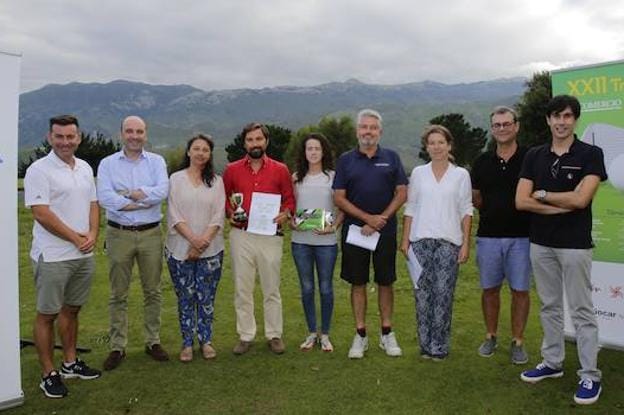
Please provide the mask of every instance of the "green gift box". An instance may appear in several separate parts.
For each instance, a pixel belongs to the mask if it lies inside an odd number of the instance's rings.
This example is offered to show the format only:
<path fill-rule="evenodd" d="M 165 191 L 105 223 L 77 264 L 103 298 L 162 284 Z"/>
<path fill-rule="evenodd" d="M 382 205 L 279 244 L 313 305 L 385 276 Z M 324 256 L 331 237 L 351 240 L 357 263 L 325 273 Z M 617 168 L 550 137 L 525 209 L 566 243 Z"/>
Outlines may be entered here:
<path fill-rule="evenodd" d="M 296 214 L 294 220 L 298 230 L 305 231 L 317 229 L 320 230 L 324 229 L 325 225 L 326 215 L 324 209 L 297 209 Z"/>

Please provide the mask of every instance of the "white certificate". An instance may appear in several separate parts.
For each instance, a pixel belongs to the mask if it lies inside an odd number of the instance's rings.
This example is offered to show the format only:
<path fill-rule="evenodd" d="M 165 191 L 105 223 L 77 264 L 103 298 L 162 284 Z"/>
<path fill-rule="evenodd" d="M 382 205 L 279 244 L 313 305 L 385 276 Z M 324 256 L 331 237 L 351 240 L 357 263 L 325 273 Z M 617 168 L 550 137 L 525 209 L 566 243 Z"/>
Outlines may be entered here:
<path fill-rule="evenodd" d="M 349 227 L 347 236 L 346 241 L 347 243 L 373 251 L 375 250 L 380 237 L 380 233 L 376 231 L 370 235 L 366 236 L 361 233 L 361 227 L 353 224 L 352 223 Z"/>
<path fill-rule="evenodd" d="M 418 289 L 418 282 L 422 274 L 422 267 L 419 262 L 415 254 L 410 246 L 408 246 L 407 261 L 407 265 L 409 274 L 412 281 L 415 289 Z"/>
<path fill-rule="evenodd" d="M 277 194 L 262 193 L 258 192 L 253 192 L 252 195 L 250 211 L 248 220 L 247 231 L 251 233 L 266 235 L 276 235 L 277 229 L 277 224 L 273 222 L 274 218 L 279 214 L 281 202 L 281 195 Z"/>

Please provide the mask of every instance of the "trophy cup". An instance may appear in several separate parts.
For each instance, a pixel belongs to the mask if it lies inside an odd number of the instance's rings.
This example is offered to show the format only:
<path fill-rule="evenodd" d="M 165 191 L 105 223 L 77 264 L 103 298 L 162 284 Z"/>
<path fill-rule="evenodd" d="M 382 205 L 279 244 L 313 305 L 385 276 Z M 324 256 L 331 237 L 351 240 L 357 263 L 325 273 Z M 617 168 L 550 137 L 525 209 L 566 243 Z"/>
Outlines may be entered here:
<path fill-rule="evenodd" d="M 235 222 L 246 222 L 248 218 L 246 212 L 242 207 L 243 199 L 243 193 L 232 193 L 230 199 L 231 203 L 235 208 L 232 217 Z"/>

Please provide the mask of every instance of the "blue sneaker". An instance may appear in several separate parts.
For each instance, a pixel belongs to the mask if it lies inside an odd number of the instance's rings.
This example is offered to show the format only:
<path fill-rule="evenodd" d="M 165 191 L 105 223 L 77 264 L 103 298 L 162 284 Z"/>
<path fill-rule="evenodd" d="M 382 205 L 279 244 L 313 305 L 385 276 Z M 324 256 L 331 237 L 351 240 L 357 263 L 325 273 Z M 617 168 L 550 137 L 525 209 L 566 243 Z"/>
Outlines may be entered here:
<path fill-rule="evenodd" d="M 574 397 L 574 401 L 578 404 L 588 405 L 595 403 L 598 399 L 602 389 L 600 381 L 593 381 L 589 379 L 582 379 L 580 382 Z"/>
<path fill-rule="evenodd" d="M 542 363 L 540 363 L 534 369 L 522 372 L 520 376 L 521 380 L 530 383 L 535 383 L 547 378 L 557 378 L 562 377 L 564 373 L 562 369 L 553 369 L 549 367 Z"/>

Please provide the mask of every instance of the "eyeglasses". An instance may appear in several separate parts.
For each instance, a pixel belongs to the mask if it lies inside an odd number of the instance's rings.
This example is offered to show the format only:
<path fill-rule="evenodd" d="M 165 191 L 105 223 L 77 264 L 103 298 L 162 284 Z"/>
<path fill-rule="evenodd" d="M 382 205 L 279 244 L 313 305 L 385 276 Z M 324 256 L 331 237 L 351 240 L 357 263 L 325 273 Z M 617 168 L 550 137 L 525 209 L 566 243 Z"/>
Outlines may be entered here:
<path fill-rule="evenodd" d="M 550 168 L 550 170 L 552 177 L 556 179 L 558 175 L 560 168 L 560 158 L 557 158 L 553 163 Z"/>
<path fill-rule="evenodd" d="M 514 122 L 510 122 L 496 123 L 491 124 L 492 129 L 495 130 L 505 129 L 510 127 L 516 123 L 515 120 Z"/>

